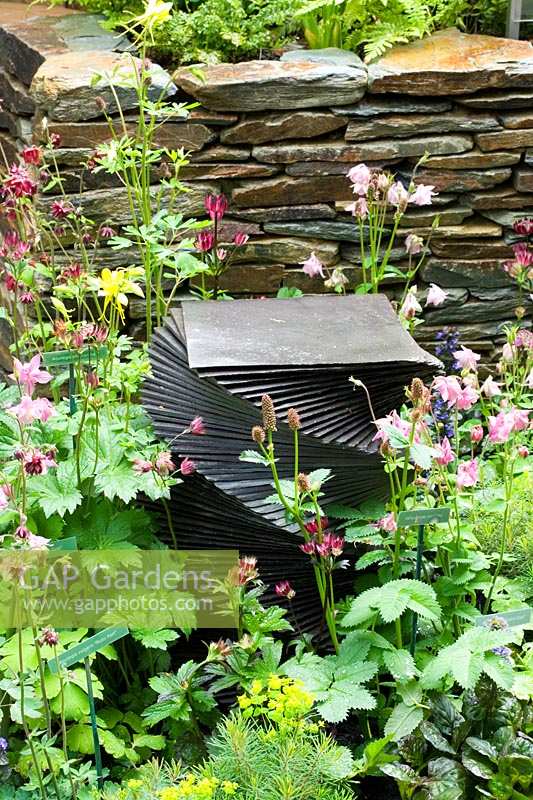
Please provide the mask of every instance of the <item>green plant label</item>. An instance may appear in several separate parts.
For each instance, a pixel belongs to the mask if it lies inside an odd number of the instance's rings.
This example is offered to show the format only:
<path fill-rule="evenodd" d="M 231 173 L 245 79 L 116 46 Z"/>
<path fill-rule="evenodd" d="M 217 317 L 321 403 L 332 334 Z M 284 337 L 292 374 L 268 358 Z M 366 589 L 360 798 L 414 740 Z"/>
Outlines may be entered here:
<path fill-rule="evenodd" d="M 95 361 L 100 358 L 104 357 L 108 351 L 107 347 L 103 346 L 97 348 L 93 347 L 89 347 L 81 351 L 75 350 L 67 350 L 44 353 L 43 358 L 44 363 L 47 367 L 66 366 L 78 363 L 90 363 Z"/>
<path fill-rule="evenodd" d="M 408 511 L 403 511 L 398 514 L 397 523 L 399 527 L 409 527 L 417 525 L 424 525 L 438 523 L 444 523 L 448 521 L 451 511 L 450 507 L 439 507 L 432 509 L 415 509 Z"/>
<path fill-rule="evenodd" d="M 77 551 L 77 540 L 75 536 L 53 542 L 50 546 L 50 549 L 56 550 L 71 551 Z"/>
<path fill-rule="evenodd" d="M 70 648 L 55 659 L 50 660 L 48 664 L 52 673 L 58 672 L 58 665 L 68 667 L 83 660 L 104 647 L 126 636 L 129 632 L 129 628 L 125 626 L 114 626 L 102 630 L 78 644 Z"/>
<path fill-rule="evenodd" d="M 533 608 L 529 607 L 511 611 L 498 613 L 494 613 L 486 615 L 481 615 L 475 619 L 475 625 L 481 627 L 491 627 L 498 628 L 498 621 L 501 620 L 505 623 L 500 627 L 512 627 L 525 625 L 533 621 Z"/>

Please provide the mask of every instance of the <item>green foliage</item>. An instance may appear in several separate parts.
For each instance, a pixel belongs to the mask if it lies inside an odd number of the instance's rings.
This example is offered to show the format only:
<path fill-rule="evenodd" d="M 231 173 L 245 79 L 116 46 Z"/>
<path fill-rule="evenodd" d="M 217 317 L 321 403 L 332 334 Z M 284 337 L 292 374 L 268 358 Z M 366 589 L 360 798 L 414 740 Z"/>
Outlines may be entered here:
<path fill-rule="evenodd" d="M 478 684 L 476 691 L 465 694 L 462 702 L 454 702 L 442 694 L 431 702 L 429 717 L 419 728 L 417 732 L 403 740 L 399 747 L 400 755 L 404 763 L 381 764 L 381 771 L 395 779 L 403 797 L 460 799 L 466 797 L 482 796 L 500 800 L 507 798 L 522 800 L 530 796 L 533 785 L 533 741 L 529 735 L 533 728 L 531 708 L 498 689 L 492 681 L 485 679 Z"/>
<path fill-rule="evenodd" d="M 355 50 L 363 49 L 367 62 L 381 57 L 391 46 L 419 39 L 435 31 L 452 26 L 472 32 L 503 33 L 507 0 L 433 0 L 346 0 L 314 0 L 304 4 L 298 13 L 302 19 L 306 40 L 311 48 L 339 46 Z"/>
<path fill-rule="evenodd" d="M 284 732 L 275 726 L 264 728 L 253 720 L 243 718 L 241 714 L 234 713 L 226 718 L 219 726 L 214 736 L 208 743 L 209 758 L 200 770 L 200 775 L 236 782 L 241 789 L 243 800 L 282 800 L 289 797 L 293 800 L 348 800 L 354 796 L 348 787 L 347 779 L 353 774 L 354 768 L 353 758 L 347 748 L 336 745 L 329 736 L 312 725 L 304 724 Z"/>
<path fill-rule="evenodd" d="M 278 47 L 296 28 L 293 17 L 300 0 L 203 0 L 194 10 L 176 11 L 168 23 L 156 33 L 155 47 L 158 55 L 164 59 L 182 63 L 230 61 L 255 57 L 263 51 Z"/>

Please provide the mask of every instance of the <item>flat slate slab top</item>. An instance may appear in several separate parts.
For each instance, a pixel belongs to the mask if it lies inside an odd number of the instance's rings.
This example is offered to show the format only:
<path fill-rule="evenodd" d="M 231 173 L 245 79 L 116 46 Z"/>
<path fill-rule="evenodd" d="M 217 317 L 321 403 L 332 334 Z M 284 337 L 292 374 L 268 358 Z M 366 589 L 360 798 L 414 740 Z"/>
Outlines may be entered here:
<path fill-rule="evenodd" d="M 232 366 L 318 366 L 322 367 L 352 364 L 374 364 L 400 362 L 438 365 L 438 361 L 422 350 L 402 327 L 390 303 L 384 295 L 348 296 L 329 296 L 311 295 L 292 299 L 240 300 L 224 303 L 188 303 L 183 305 L 183 315 L 190 367 L 195 369 Z"/>
<path fill-rule="evenodd" d="M 533 86 L 533 48 L 529 42 L 489 36 L 465 34 L 453 27 L 436 33 L 429 37 L 396 47 L 368 68 L 370 91 L 375 92 L 388 92 L 421 95 L 471 94 L 479 89 Z"/>
<path fill-rule="evenodd" d="M 116 50 L 124 48 L 125 39 L 102 28 L 103 17 L 97 15 L 80 13 L 63 7 L 48 8 L 43 5 L 29 5 L 21 3 L 0 2 L 0 64 L 9 72 L 16 75 L 24 84 L 29 85 L 35 73 L 41 64 L 52 55 L 90 50 L 97 51 Z"/>

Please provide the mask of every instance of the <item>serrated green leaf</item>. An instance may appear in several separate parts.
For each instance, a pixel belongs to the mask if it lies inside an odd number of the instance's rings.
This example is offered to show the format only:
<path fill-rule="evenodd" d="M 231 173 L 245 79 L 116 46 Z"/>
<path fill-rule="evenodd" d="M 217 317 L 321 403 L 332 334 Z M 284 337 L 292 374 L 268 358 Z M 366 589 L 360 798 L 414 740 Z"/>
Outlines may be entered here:
<path fill-rule="evenodd" d="M 387 736 L 391 736 L 393 741 L 397 741 L 410 734 L 419 726 L 424 717 L 423 710 L 417 706 L 409 706 L 401 701 L 393 710 L 386 723 L 384 731 Z"/>
<path fill-rule="evenodd" d="M 416 676 L 417 672 L 413 657 L 408 651 L 401 649 L 399 650 L 392 650 L 383 652 L 383 661 L 395 679 L 401 681 L 405 681 Z"/>
<path fill-rule="evenodd" d="M 240 453 L 239 458 L 240 461 L 249 463 L 260 464 L 264 466 L 269 466 L 269 461 L 267 457 L 261 453 L 257 451 L 249 449 L 244 451 Z"/>

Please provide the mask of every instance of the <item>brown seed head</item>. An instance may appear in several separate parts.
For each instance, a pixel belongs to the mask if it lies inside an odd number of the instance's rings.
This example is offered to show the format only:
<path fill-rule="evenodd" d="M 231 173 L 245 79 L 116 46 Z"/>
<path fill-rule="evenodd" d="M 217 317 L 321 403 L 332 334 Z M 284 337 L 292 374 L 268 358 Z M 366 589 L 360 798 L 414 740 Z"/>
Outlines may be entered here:
<path fill-rule="evenodd" d="M 414 404 L 418 404 L 420 400 L 424 397 L 424 384 L 420 378 L 414 377 L 411 383 L 410 392 L 411 399 Z"/>
<path fill-rule="evenodd" d="M 287 416 L 288 424 L 291 430 L 295 431 L 301 428 L 301 422 L 300 417 L 298 413 L 295 408 L 290 407 L 287 412 Z"/>
<path fill-rule="evenodd" d="M 262 408 L 263 424 L 265 431 L 270 432 L 275 432 L 277 429 L 277 424 L 276 415 L 272 398 L 267 394 L 262 396 L 261 404 Z"/>
<path fill-rule="evenodd" d="M 262 444 L 265 440 L 265 431 L 261 426 L 257 425 L 252 428 L 251 434 L 253 441 L 258 444 Z"/>
<path fill-rule="evenodd" d="M 302 492 L 309 492 L 311 489 L 311 483 L 308 475 L 304 473 L 300 473 L 297 479 L 298 489 Z"/>

